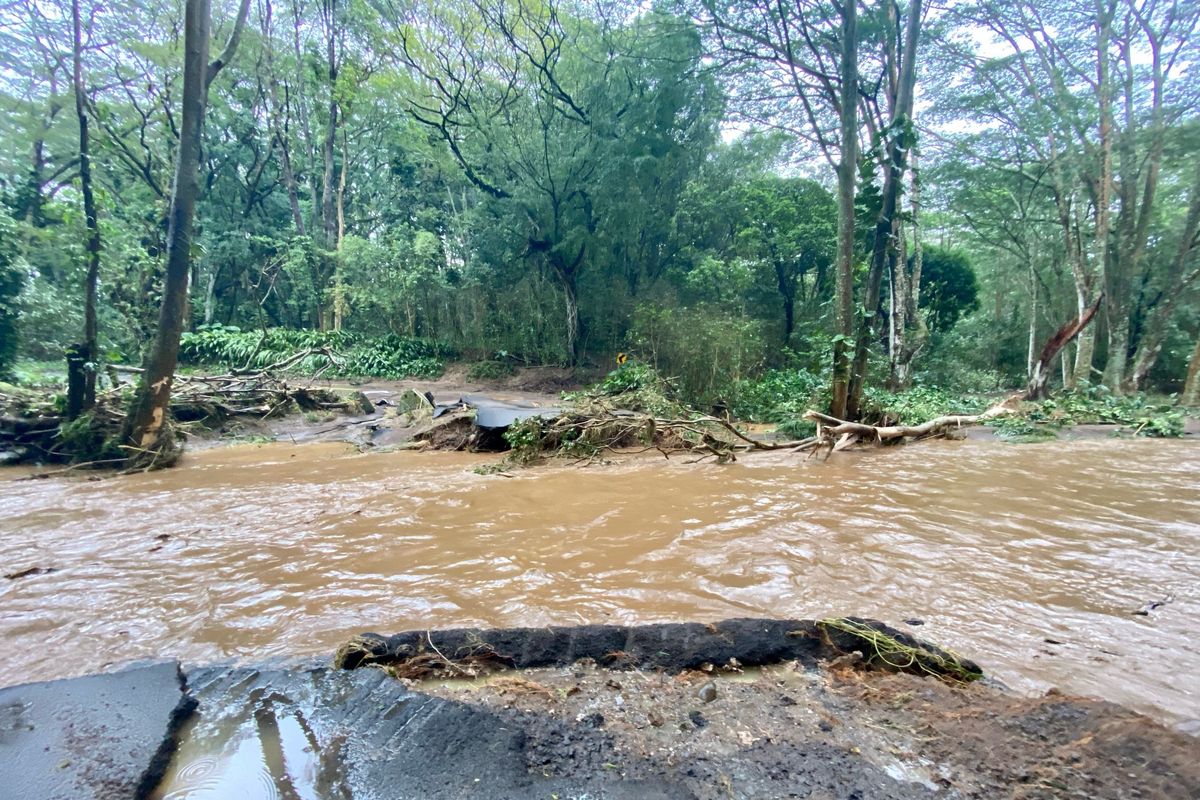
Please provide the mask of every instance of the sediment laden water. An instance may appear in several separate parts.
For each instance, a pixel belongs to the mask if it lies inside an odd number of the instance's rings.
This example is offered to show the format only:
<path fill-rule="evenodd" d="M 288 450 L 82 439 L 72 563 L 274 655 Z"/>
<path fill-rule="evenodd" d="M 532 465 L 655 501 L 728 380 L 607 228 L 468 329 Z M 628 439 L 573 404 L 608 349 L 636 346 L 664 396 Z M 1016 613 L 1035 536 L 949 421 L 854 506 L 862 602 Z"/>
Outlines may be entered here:
<path fill-rule="evenodd" d="M 80 674 L 132 659 L 172 656 L 188 661 L 329 653 L 353 632 L 445 627 L 710 620 L 733 616 L 871 615 L 902 627 L 909 617 L 925 621 L 912 631 L 972 657 L 1018 691 L 1040 691 L 1050 686 L 1124 703 L 1171 723 L 1200 717 L 1200 447 L 1196 443 L 1104 440 L 1012 446 L 990 442 L 945 442 L 835 456 L 826 463 L 773 453 L 725 466 L 644 460 L 590 468 L 552 466 L 504 475 L 476 475 L 470 468 L 491 458 L 449 454 L 358 454 L 341 445 L 229 447 L 191 455 L 175 470 L 95 481 L 64 479 L 0 483 L 0 573 L 38 567 L 57 571 L 0 582 L 0 685 Z M 1175 600 L 1143 617 L 1130 612 L 1170 594 Z"/>

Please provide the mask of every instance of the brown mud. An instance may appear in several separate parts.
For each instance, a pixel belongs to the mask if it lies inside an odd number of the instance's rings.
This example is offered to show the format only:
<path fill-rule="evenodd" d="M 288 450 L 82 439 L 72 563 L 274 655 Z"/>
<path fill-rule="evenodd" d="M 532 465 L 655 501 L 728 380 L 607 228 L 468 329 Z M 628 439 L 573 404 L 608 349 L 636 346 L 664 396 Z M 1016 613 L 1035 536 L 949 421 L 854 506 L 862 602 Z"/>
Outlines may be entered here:
<path fill-rule="evenodd" d="M 616 673 L 587 666 L 503 674 L 484 681 L 410 682 L 414 689 L 495 713 L 524 735 L 528 767 L 542 775 L 581 781 L 605 772 L 627 780 L 665 780 L 682 790 L 679 796 L 709 799 L 784 797 L 835 798 L 1081 798 L 1193 798 L 1200 795 L 1200 762 L 1195 758 L 1197 741 L 1111 703 L 1057 695 L 1025 699 L 980 683 L 963 688 L 908 674 L 862 673 L 850 668 L 810 669 L 794 662 L 736 674 L 633 672 Z"/>

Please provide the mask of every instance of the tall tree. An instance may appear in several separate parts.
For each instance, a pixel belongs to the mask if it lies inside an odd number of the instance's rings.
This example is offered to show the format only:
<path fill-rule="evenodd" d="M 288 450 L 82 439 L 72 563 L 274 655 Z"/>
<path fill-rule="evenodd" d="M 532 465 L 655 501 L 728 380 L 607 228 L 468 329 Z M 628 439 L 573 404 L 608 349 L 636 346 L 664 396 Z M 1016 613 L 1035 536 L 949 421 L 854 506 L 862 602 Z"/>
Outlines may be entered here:
<path fill-rule="evenodd" d="M 167 423 L 171 390 L 178 359 L 179 344 L 186 314 L 194 213 L 198 190 L 197 177 L 209 87 L 222 69 L 235 55 L 249 9 L 249 0 L 243 0 L 226 46 L 219 57 L 210 63 L 211 13 L 210 0 L 187 0 L 185 7 L 183 89 L 180 134 L 169 216 L 166 276 L 156 334 L 139 384 L 124 424 L 122 437 L 130 451 L 130 462 L 148 467 L 168 464 L 175 445 Z"/>
<path fill-rule="evenodd" d="M 79 0 L 72 0 L 72 39 L 73 89 L 79 136 L 79 174 L 87 234 L 85 244 L 87 263 L 84 297 L 84 343 L 68 361 L 74 367 L 69 376 L 72 380 L 68 395 L 68 417 L 72 418 L 95 405 L 97 374 L 97 363 L 99 359 L 97 309 L 97 298 L 102 244 L 92 180 L 89 123 L 83 67 L 83 27 Z"/>
<path fill-rule="evenodd" d="M 856 261 L 855 211 L 859 150 L 859 40 L 857 2 L 818 2 L 811 0 L 780 2 L 765 0 L 731 5 L 710 0 L 697 0 L 692 13 L 709 35 L 709 43 L 730 91 L 735 95 L 733 109 L 745 123 L 766 125 L 789 133 L 821 154 L 838 175 L 838 226 L 835 291 L 836 317 L 833 340 L 831 414 L 845 416 L 850 380 L 850 349 L 854 334 L 854 269 Z"/>
<path fill-rule="evenodd" d="M 875 337 L 880 310 L 882 279 L 886 270 L 895 276 L 905 260 L 902 254 L 900 220 L 897 213 L 910 153 L 915 144 L 916 131 L 913 114 L 918 47 L 922 23 L 922 0 L 911 0 L 907 8 L 902 43 L 900 33 L 900 10 L 897 2 L 886 0 L 882 6 L 883 19 L 881 40 L 883 73 L 876 85 L 884 88 L 884 98 L 867 96 L 868 106 L 873 112 L 868 118 L 883 157 L 883 180 L 879 210 L 876 216 L 862 308 L 857 329 L 845 415 L 853 419 L 858 418 L 863 391 L 866 385 L 870 349 Z"/>
<path fill-rule="evenodd" d="M 1137 291 L 1168 259 L 1148 260 L 1154 221 L 1161 205 L 1163 156 L 1170 128 L 1198 112 L 1197 97 L 1185 86 L 1200 10 L 1195 3 L 1123 0 L 1073 0 L 1064 4 L 1035 1 L 1017 4 L 987 0 L 958 6 L 951 12 L 963 31 L 989 31 L 1002 55 L 981 59 L 974 43 L 958 50 L 966 56 L 957 66 L 969 78 L 954 90 L 966 115 L 1004 129 L 1027 146 L 1051 180 L 1064 246 L 1075 281 L 1077 317 L 1081 318 L 1102 291 L 1105 297 L 1102 317 L 1107 337 L 1103 381 L 1115 392 L 1130 384 L 1130 355 L 1136 348 L 1134 323 L 1145 311 Z M 1088 381 L 1093 375 L 1094 325 L 1081 332 L 1072 382 Z"/>
<path fill-rule="evenodd" d="M 699 43 L 693 28 L 663 14 L 646 14 L 625 25 L 602 17 L 569 16 L 557 2 L 476 0 L 456 10 L 430 7 L 398 13 L 390 20 L 398 59 L 417 77 L 417 89 L 407 98 L 410 117 L 440 139 L 464 176 L 520 237 L 514 248 L 518 259 L 546 272 L 562 291 L 565 353 L 571 364 L 582 359 L 586 331 L 581 313 L 581 279 L 604 258 L 599 244 L 619 238 L 617 206 L 640 170 L 652 170 L 660 186 L 682 186 L 667 170 L 687 170 L 705 154 L 715 130 L 714 95 L 701 73 Z"/>

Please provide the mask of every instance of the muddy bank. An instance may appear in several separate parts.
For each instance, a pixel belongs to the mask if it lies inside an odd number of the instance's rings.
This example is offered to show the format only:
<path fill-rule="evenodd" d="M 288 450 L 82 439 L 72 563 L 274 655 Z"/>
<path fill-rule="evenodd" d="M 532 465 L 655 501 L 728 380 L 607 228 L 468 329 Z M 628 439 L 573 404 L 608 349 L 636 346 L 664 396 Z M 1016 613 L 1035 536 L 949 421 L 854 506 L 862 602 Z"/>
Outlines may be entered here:
<path fill-rule="evenodd" d="M 1197 741 L 1114 704 L 1056 694 L 1026 700 L 978 682 L 962 689 L 910 674 L 864 673 L 851 668 L 808 668 L 797 661 L 740 674 L 613 672 L 592 668 L 534 670 L 481 682 L 415 683 L 413 689 L 497 713 L 524 732 L 528 765 L 545 776 L 575 781 L 606 773 L 625 780 L 666 780 L 688 798 L 976 798 L 980 799 L 1193 798 L 1200 795 L 1200 765 L 1195 758 Z"/>
<path fill-rule="evenodd" d="M 807 797 L 870 800 L 960 798 L 1193 798 L 1200 792 L 1196 740 L 1110 703 L 1059 695 L 1022 699 L 988 683 L 951 684 L 937 678 L 869 669 L 868 661 L 806 645 L 799 657 L 748 668 L 742 663 L 784 655 L 761 648 L 795 626 L 811 630 L 813 623 L 740 620 L 708 626 L 671 625 L 625 629 L 625 641 L 637 663 L 668 663 L 668 668 L 607 669 L 589 655 L 565 666 L 500 671 L 480 679 L 400 680 L 376 664 L 347 670 L 317 664 L 179 667 L 168 663 L 94 676 L 0 689 L 0 797 L 45 800 L 82 797 L 211 800 L 230 797 L 382 800 L 619 798 L 623 800 Z M 532 631 L 477 631 L 480 640 L 522 642 L 526 662 L 566 662 L 572 654 L 537 652 Z M 601 630 L 556 630 L 582 654 L 600 642 Z M 748 661 L 699 662 L 693 670 L 683 664 L 736 652 Z M 431 631 L 426 642 L 453 642 L 455 632 Z M 400 646 L 412 639 L 408 634 L 379 639 Z M 652 642 L 676 657 L 663 659 Z"/>

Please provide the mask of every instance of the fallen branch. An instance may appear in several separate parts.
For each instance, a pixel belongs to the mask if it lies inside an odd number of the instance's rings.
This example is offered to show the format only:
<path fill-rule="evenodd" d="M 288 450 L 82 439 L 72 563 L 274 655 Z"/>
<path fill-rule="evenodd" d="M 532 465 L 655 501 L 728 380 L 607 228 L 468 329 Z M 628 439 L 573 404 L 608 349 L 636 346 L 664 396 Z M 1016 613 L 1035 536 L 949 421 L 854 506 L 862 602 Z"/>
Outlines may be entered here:
<path fill-rule="evenodd" d="M 1105 296 L 1101 293 L 1089 308 L 1084 310 L 1079 317 L 1064 324 L 1049 338 L 1043 348 L 1039 358 L 1033 367 L 1025 396 L 1026 400 L 1035 400 L 1043 398 L 1046 393 L 1046 386 L 1050 373 L 1050 365 L 1056 355 L 1083 331 L 1096 315 Z"/>
<path fill-rule="evenodd" d="M 799 449 L 817 449 L 823 446 L 829 447 L 831 452 L 841 450 L 861 441 L 868 441 L 881 444 L 906 439 L 920 439 L 944 436 L 950 432 L 1013 413 L 1015 404 L 1020 399 L 1020 395 L 1014 395 L 982 413 L 973 415 L 951 415 L 938 417 L 917 425 L 900 425 L 878 426 L 844 420 L 813 410 L 806 412 L 804 418 L 817 423 L 817 436 L 809 443 L 802 444 Z"/>
<path fill-rule="evenodd" d="M 171 401 L 172 416 L 178 421 L 210 427 L 241 415 L 272 416 L 292 410 L 370 414 L 375 408 L 361 393 L 342 394 L 310 385 L 292 386 L 274 374 L 314 355 L 324 356 L 331 364 L 341 357 L 327 348 L 309 348 L 297 352 L 251 375 L 236 371 L 220 375 L 175 375 Z M 109 457 L 123 420 L 128 399 L 127 387 L 116 387 L 97 395 L 96 406 L 75 420 L 65 420 L 48 394 L 29 392 L 0 397 L 0 450 L 11 450 L 17 461 L 86 462 L 74 465 L 72 469 L 110 464 L 121 459 Z M 139 467 L 164 465 L 171 460 L 121 444 L 126 461 Z M 139 368 L 113 364 L 113 371 L 137 376 L 144 371 Z"/>

